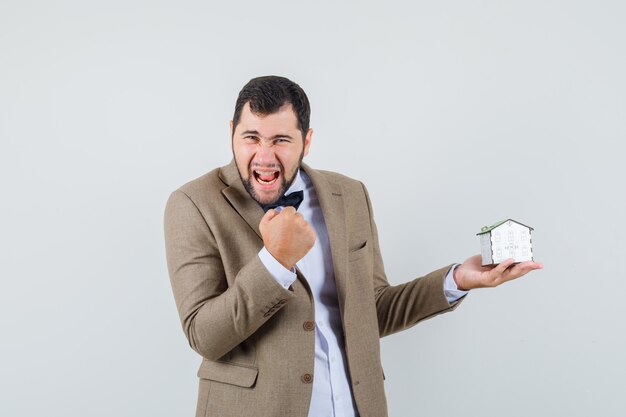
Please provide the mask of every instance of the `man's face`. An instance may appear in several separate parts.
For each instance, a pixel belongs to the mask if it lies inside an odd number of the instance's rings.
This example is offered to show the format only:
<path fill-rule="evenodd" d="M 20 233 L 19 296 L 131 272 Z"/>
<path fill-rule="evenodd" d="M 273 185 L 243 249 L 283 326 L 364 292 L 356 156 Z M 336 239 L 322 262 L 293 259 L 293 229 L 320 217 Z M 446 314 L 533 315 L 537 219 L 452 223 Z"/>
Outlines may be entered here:
<path fill-rule="evenodd" d="M 233 135 L 233 121 L 230 122 L 233 155 L 244 186 L 251 196 L 258 202 L 262 204 L 272 203 L 279 199 L 289 187 L 294 179 L 303 157 L 308 154 L 313 129 L 308 130 L 305 139 L 298 128 L 297 117 L 290 103 L 283 105 L 277 112 L 266 115 L 258 115 L 251 112 L 248 102 L 242 109 L 240 120 Z"/>

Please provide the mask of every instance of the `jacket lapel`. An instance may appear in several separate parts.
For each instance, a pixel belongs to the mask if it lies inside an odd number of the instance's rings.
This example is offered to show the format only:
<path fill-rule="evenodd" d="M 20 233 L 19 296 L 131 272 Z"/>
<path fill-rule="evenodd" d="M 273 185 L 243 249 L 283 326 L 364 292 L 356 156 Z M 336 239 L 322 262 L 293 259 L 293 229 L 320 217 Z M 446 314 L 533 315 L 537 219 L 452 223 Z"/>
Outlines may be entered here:
<path fill-rule="evenodd" d="M 264 214 L 263 210 L 257 202 L 251 198 L 248 192 L 244 187 L 235 162 L 233 159 L 230 164 L 221 168 L 219 173 L 220 179 L 228 186 L 222 190 L 222 193 L 232 206 L 261 239 L 262 238 L 259 229 L 259 224 Z"/>
<path fill-rule="evenodd" d="M 315 188 L 320 204 L 327 230 L 331 249 L 335 279 L 338 295 L 340 308 L 343 316 L 345 301 L 347 293 L 346 289 L 347 277 L 347 261 L 348 245 L 346 227 L 345 204 L 341 187 L 337 184 L 329 180 L 328 176 L 326 176 L 303 163 L 302 168 L 309 176 Z"/>

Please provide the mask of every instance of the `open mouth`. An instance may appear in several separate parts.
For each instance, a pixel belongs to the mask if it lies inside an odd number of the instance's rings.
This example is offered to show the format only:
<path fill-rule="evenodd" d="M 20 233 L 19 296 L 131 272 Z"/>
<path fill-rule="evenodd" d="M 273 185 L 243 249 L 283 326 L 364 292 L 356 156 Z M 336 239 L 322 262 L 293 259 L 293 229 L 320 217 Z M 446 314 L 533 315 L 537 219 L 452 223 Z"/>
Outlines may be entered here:
<path fill-rule="evenodd" d="M 256 181 L 260 184 L 266 186 L 273 185 L 278 179 L 280 175 L 279 171 L 270 170 L 268 171 L 254 170 L 253 173 Z"/>

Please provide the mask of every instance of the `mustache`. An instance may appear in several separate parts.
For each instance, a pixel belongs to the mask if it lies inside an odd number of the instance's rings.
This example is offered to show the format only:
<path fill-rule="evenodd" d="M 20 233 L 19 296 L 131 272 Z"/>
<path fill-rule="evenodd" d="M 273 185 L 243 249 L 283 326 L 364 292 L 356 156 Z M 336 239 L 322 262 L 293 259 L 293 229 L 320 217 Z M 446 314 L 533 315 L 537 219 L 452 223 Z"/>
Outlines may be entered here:
<path fill-rule="evenodd" d="M 284 168 L 282 164 L 278 162 L 275 162 L 268 164 L 250 163 L 248 168 L 250 172 L 254 170 L 255 169 L 275 169 L 277 168 L 280 172 L 284 172 Z"/>

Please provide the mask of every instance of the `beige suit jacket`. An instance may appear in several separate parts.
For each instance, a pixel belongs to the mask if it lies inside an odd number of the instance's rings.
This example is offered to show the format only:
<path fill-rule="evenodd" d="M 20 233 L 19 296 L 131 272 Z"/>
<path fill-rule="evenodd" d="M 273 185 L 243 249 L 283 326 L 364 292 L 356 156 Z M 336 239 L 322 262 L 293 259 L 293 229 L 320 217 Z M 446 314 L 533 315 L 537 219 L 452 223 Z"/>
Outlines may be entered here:
<path fill-rule="evenodd" d="M 288 290 L 277 283 L 257 256 L 263 245 L 258 226 L 264 213 L 243 187 L 235 164 L 232 160 L 229 165 L 216 169 L 173 192 L 168 200 L 165 213 L 165 236 L 168 267 L 175 299 L 184 332 L 191 347 L 203 357 L 198 373 L 199 387 L 196 416 L 245 417 L 307 417 L 311 397 L 314 361 L 314 308 L 312 296 L 305 277 L 298 271 L 296 280 Z M 379 338 L 410 327 L 420 321 L 453 309 L 457 304 L 449 305 L 443 293 L 443 280 L 451 265 L 401 285 L 390 286 L 385 275 L 370 200 L 363 184 L 340 174 L 312 169 L 303 164 L 318 194 L 330 241 L 338 296 L 344 331 L 345 347 L 353 395 L 361 417 L 385 417 L 387 413 L 379 346 Z"/>

